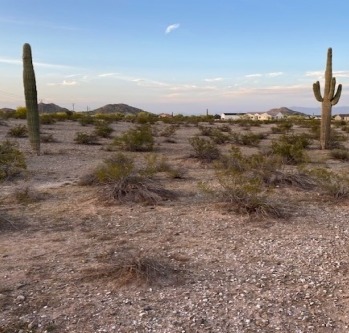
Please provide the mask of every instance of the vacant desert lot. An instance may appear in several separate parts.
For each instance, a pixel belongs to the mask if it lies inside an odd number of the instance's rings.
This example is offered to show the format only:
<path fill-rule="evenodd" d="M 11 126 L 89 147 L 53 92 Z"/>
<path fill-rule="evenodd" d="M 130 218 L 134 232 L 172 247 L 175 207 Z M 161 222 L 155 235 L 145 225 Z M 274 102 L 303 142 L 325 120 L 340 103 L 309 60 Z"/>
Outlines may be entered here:
<path fill-rule="evenodd" d="M 112 138 L 99 139 L 99 145 L 81 145 L 73 142 L 77 131 L 93 132 L 94 126 L 82 127 L 78 122 L 64 121 L 42 126 L 42 134 L 51 135 L 57 142 L 42 143 L 42 156 L 31 153 L 27 138 L 12 138 L 26 157 L 27 169 L 22 177 L 0 183 L 0 332 L 67 332 L 169 332 L 243 332 L 344 333 L 349 331 L 349 199 L 335 200 L 317 190 L 305 190 L 281 185 L 275 188 L 270 195 L 285 206 L 291 214 L 290 218 L 280 219 L 235 213 L 216 196 L 211 196 L 203 188 L 219 188 L 213 163 L 203 163 L 193 156 L 194 152 L 188 139 L 201 132 L 197 126 L 181 124 L 171 139 L 157 134 L 153 153 L 125 152 L 135 159 L 138 167 L 144 167 L 150 153 L 165 158 L 172 167 L 184 171 L 182 179 L 170 177 L 164 172 L 155 173 L 153 180 L 178 194 L 176 199 L 162 201 L 155 205 L 128 203 L 120 204 L 102 201 L 100 188 L 80 185 L 79 179 L 117 152 L 106 149 Z M 329 158 L 329 152 L 319 151 L 315 141 L 307 151 L 310 167 L 324 166 L 341 174 L 349 172 L 349 163 Z M 267 149 L 278 134 L 272 134 L 270 123 L 252 127 L 250 131 L 269 134 L 257 147 L 241 147 L 243 154 L 249 155 Z M 0 123 L 0 141 L 5 140 L 9 129 L 25 121 L 9 119 Z M 112 124 L 115 136 L 136 125 L 118 121 Z M 159 122 L 151 126 L 158 134 L 169 125 Z M 243 133 L 248 131 L 236 124 L 228 124 L 233 132 Z M 232 143 L 218 145 L 221 152 L 229 152 Z M 32 201 L 21 200 L 16 194 L 26 192 Z M 309 130 L 294 125 L 295 134 Z M 218 127 L 222 124 L 204 125 Z"/>

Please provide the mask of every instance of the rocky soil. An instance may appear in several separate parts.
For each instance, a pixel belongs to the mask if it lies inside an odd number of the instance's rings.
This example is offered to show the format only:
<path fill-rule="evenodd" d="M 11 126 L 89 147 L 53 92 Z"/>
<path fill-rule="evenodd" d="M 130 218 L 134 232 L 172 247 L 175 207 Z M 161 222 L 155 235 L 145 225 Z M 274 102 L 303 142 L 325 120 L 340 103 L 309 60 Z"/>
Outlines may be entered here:
<path fill-rule="evenodd" d="M 67 121 L 43 126 L 42 131 L 53 136 L 58 142 L 42 144 L 42 156 L 32 154 L 26 138 L 15 139 L 26 156 L 27 172 L 22 178 L 0 184 L 0 333 L 51 332 L 156 332 L 167 333 L 186 332 L 240 332 L 347 333 L 349 329 L 349 210 L 348 200 L 336 201 L 324 197 L 319 193 L 287 188 L 278 188 L 277 199 L 288 205 L 293 215 L 288 219 L 259 218 L 237 214 L 228 210 L 219 200 L 207 196 L 198 187 L 199 182 L 215 182 L 216 177 L 212 167 L 193 158 L 188 138 L 198 133 L 197 127 L 182 125 L 177 131 L 171 144 L 162 137 L 157 137 L 155 153 L 167 157 L 170 164 L 185 170 L 185 179 L 171 179 L 163 175 L 158 175 L 158 181 L 178 194 L 178 199 L 164 201 L 156 205 L 125 204 L 121 205 L 102 202 L 96 188 L 78 185 L 80 177 L 93 169 L 113 153 L 104 149 L 111 139 L 101 139 L 101 145 L 90 146 L 74 144 L 74 136 L 77 131 L 92 131 L 93 127 L 81 127 L 80 123 Z M 0 141 L 4 139 L 9 128 L 22 120 L 10 120 L 0 125 Z M 327 160 L 327 167 L 346 172 L 349 163 Z M 15 194 L 26 189 L 34 201 L 22 203 Z M 121 123 L 112 124 L 116 134 L 128 129 L 133 124 Z M 323 152 L 313 150 L 308 153 L 317 161 L 326 157 Z M 144 153 L 129 153 L 142 164 Z M 269 125 L 264 125 L 257 131 L 270 131 Z"/>

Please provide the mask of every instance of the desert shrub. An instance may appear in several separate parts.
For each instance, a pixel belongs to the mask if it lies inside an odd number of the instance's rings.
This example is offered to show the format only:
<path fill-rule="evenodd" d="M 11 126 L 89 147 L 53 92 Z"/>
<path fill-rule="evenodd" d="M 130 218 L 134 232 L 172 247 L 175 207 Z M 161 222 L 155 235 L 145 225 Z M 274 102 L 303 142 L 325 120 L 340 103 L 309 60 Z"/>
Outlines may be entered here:
<path fill-rule="evenodd" d="M 256 120 L 254 120 L 247 118 L 242 118 L 233 122 L 237 123 L 240 127 L 242 127 L 247 130 L 251 128 L 249 127 L 260 127 L 261 125 L 260 121 Z"/>
<path fill-rule="evenodd" d="M 171 178 L 183 179 L 185 172 L 183 169 L 176 167 L 172 166 L 168 161 L 168 159 L 164 156 L 160 156 L 156 154 L 148 154 L 145 158 L 145 168 L 140 169 L 140 174 L 141 174 L 148 177 L 152 177 L 158 173 L 160 172 L 165 173 Z"/>
<path fill-rule="evenodd" d="M 229 204 L 229 208 L 238 213 L 251 215 L 264 218 L 265 217 L 284 218 L 288 217 L 288 212 L 284 206 L 271 199 L 269 194 L 263 189 L 263 186 L 259 179 L 247 177 L 239 173 L 235 175 L 223 176 L 219 176 L 219 182 L 223 189 L 220 199 Z"/>
<path fill-rule="evenodd" d="M 232 130 L 230 126 L 225 124 L 222 125 L 217 128 L 220 130 L 220 131 L 230 133 Z"/>
<path fill-rule="evenodd" d="M 43 124 L 48 125 L 56 123 L 56 120 L 53 114 L 41 114 L 40 117 L 40 123 Z"/>
<path fill-rule="evenodd" d="M 248 132 L 249 133 L 244 133 L 240 134 L 236 133 L 233 133 L 232 138 L 234 143 L 235 142 L 237 144 L 249 146 L 258 146 L 258 145 L 262 139 L 266 138 L 266 135 L 262 133 L 258 133 Z"/>
<path fill-rule="evenodd" d="M 126 132 L 119 137 L 115 138 L 113 144 L 118 146 L 122 149 L 126 151 L 133 151 L 144 152 L 153 150 L 154 142 L 154 138 L 151 129 L 150 125 L 142 125 L 136 128 L 131 129 Z"/>
<path fill-rule="evenodd" d="M 281 156 L 286 164 L 298 164 L 306 161 L 306 156 L 304 150 L 307 147 L 312 143 L 308 136 L 304 135 L 282 135 L 278 141 L 274 140 L 272 143 L 272 152 L 277 155 Z"/>
<path fill-rule="evenodd" d="M 95 122 L 95 118 L 90 115 L 81 115 L 78 119 L 78 121 L 82 126 L 93 125 Z"/>
<path fill-rule="evenodd" d="M 113 129 L 109 124 L 108 122 L 104 121 L 98 121 L 95 126 L 95 130 L 94 133 L 98 136 L 104 138 L 110 138 L 113 131 Z"/>
<path fill-rule="evenodd" d="M 140 112 L 135 116 L 134 121 L 135 122 L 139 124 L 153 124 L 157 120 L 157 116 L 153 115 L 150 113 L 142 111 L 143 112 Z"/>
<path fill-rule="evenodd" d="M 178 125 L 172 125 L 168 126 L 160 132 L 160 136 L 162 136 L 168 138 L 173 137 L 175 133 L 178 128 Z"/>
<path fill-rule="evenodd" d="M 7 133 L 8 136 L 13 137 L 21 138 L 29 136 L 28 135 L 28 130 L 26 126 L 24 125 L 17 125 L 9 129 L 9 131 Z"/>
<path fill-rule="evenodd" d="M 75 136 L 74 140 L 77 144 L 92 145 L 98 144 L 98 139 L 96 135 L 92 133 L 92 134 L 87 133 L 83 132 L 77 132 Z"/>
<path fill-rule="evenodd" d="M 24 170 L 26 169 L 26 165 L 24 156 L 22 152 L 18 150 L 18 145 L 15 143 L 9 141 L 5 141 L 0 144 L 0 181 L 10 179 L 20 174 Z"/>
<path fill-rule="evenodd" d="M 29 204 L 37 202 L 41 200 L 43 200 L 44 196 L 42 194 L 32 187 L 28 186 L 23 186 L 25 187 L 20 187 L 15 190 L 14 195 L 17 202 L 21 204 Z"/>
<path fill-rule="evenodd" d="M 214 143 L 215 142 L 217 144 L 222 144 L 230 141 L 230 137 L 226 134 L 221 131 L 220 129 L 214 128 L 210 136 Z"/>
<path fill-rule="evenodd" d="M 337 174 L 329 170 L 322 168 L 314 168 L 316 169 L 305 170 L 316 182 L 318 187 L 319 187 L 323 194 L 333 198 L 337 200 L 349 198 L 349 178 L 343 175 Z"/>
<path fill-rule="evenodd" d="M 349 125 L 347 124 L 341 127 L 341 128 L 343 132 L 348 133 L 349 133 Z"/>
<path fill-rule="evenodd" d="M 293 125 L 290 121 L 282 121 L 278 123 L 277 124 L 277 125 L 271 128 L 273 134 L 274 133 L 286 133 L 290 131 L 292 129 Z"/>
<path fill-rule="evenodd" d="M 160 201 L 175 198 L 175 194 L 171 191 L 167 190 L 157 182 L 141 174 L 140 170 L 136 170 L 133 159 L 132 159 L 121 153 L 120 153 L 106 160 L 105 160 L 103 164 L 90 174 L 83 176 L 80 180 L 80 185 L 95 185 L 100 186 L 101 190 L 99 191 L 100 195 L 104 201 L 116 201 L 121 203 L 132 202 L 151 204 L 155 204 Z"/>
<path fill-rule="evenodd" d="M 219 158 L 220 157 L 220 153 L 215 143 L 208 139 L 197 137 L 193 137 L 189 139 L 189 142 L 193 148 L 195 152 L 195 157 L 203 161 L 210 162 Z"/>
<path fill-rule="evenodd" d="M 58 141 L 53 137 L 53 134 L 41 134 L 40 137 L 41 142 L 44 143 L 53 143 Z"/>
<path fill-rule="evenodd" d="M 26 107 L 17 107 L 17 108 L 14 114 L 14 118 L 19 119 L 26 119 L 27 111 Z"/>
<path fill-rule="evenodd" d="M 333 159 L 335 159 L 343 161 L 348 161 L 349 159 L 349 151 L 346 149 L 335 149 L 331 150 L 330 154 Z"/>
<path fill-rule="evenodd" d="M 184 272 L 180 267 L 175 266 L 174 263 L 167 258 L 163 258 L 156 255 L 152 255 L 147 252 L 141 251 L 120 251 L 111 251 L 97 259 L 103 264 L 96 268 L 91 268 L 83 270 L 83 280 L 87 281 L 102 280 L 108 280 L 119 286 L 123 286 L 132 284 L 141 285 L 162 285 L 160 286 L 174 284 L 179 282 Z"/>

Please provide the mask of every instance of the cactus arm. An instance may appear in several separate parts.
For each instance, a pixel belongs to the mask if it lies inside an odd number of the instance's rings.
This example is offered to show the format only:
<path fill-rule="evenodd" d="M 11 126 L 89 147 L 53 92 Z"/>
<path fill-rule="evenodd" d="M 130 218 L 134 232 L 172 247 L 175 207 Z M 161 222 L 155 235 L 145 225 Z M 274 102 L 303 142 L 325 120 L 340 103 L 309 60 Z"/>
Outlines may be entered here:
<path fill-rule="evenodd" d="M 26 43 L 23 47 L 23 81 L 25 98 L 27 113 L 27 122 L 29 138 L 32 147 L 35 152 L 40 156 L 40 122 L 38 110 L 37 93 L 35 75 L 34 69 L 32 61 L 32 54 L 30 45 Z"/>
<path fill-rule="evenodd" d="M 315 97 L 317 101 L 322 102 L 323 100 L 322 95 L 321 97 L 320 84 L 318 80 L 317 82 L 313 84 L 313 90 Z"/>
<path fill-rule="evenodd" d="M 335 95 L 331 100 L 331 105 L 336 105 L 338 102 L 340 98 L 342 89 L 342 84 L 339 84 L 338 87 L 337 91 Z"/>

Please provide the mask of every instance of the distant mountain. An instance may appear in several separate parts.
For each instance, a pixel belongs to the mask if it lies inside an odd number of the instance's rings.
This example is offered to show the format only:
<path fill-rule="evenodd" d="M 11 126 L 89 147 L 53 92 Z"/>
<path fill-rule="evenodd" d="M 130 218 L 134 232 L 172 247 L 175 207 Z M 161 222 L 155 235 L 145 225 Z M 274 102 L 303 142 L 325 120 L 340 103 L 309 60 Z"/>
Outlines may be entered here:
<path fill-rule="evenodd" d="M 43 103 L 39 103 L 38 106 L 39 112 L 42 113 L 50 113 L 65 112 L 70 111 L 66 108 L 63 108 L 55 104 L 51 103 L 47 104 Z"/>
<path fill-rule="evenodd" d="M 109 104 L 104 106 L 88 112 L 88 113 L 93 114 L 98 114 L 96 113 L 103 114 L 109 114 L 118 113 L 126 115 L 135 115 L 141 112 L 147 112 L 143 110 L 138 108 L 137 108 L 124 104 Z"/>
<path fill-rule="evenodd" d="M 301 112 L 292 110 L 286 107 L 282 107 L 278 108 L 274 108 L 266 112 L 271 116 L 275 116 L 279 113 L 283 113 L 281 114 L 289 116 L 291 115 L 295 115 L 304 116 L 305 114 Z"/>
<path fill-rule="evenodd" d="M 5 112 L 3 113 L 10 112 L 15 112 L 16 110 L 15 109 L 7 108 L 2 108 L 1 107 L 0 112 Z"/>
<path fill-rule="evenodd" d="M 321 107 L 299 107 L 295 106 L 291 108 L 293 109 L 302 112 L 303 112 L 309 115 L 320 115 L 321 113 Z M 332 115 L 339 114 L 344 114 L 349 113 L 349 106 L 334 106 L 332 109 Z"/>

